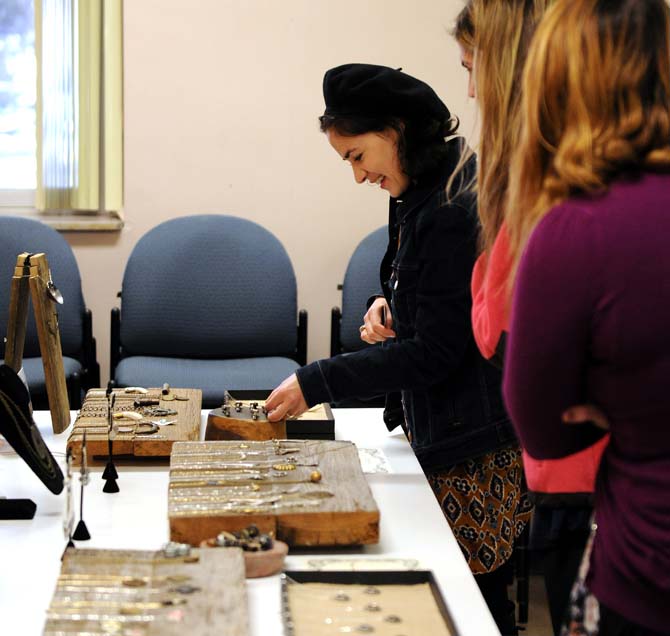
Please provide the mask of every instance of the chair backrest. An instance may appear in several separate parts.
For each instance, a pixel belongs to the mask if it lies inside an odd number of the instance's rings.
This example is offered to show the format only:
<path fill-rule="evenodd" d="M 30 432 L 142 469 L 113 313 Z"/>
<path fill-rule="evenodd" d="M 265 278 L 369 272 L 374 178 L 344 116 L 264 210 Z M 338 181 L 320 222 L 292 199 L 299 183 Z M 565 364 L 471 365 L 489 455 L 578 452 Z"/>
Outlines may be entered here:
<path fill-rule="evenodd" d="M 340 338 L 343 351 L 350 352 L 359 350 L 367 346 L 360 338 L 359 328 L 366 310 L 366 302 L 372 295 L 381 293 L 379 273 L 380 265 L 388 244 L 388 228 L 384 226 L 367 235 L 359 244 L 355 250 L 348 264 L 345 275 L 342 292 L 342 313 Z"/>
<path fill-rule="evenodd" d="M 297 295 L 294 271 L 286 250 L 275 236 L 256 223 L 237 217 L 222 215 L 194 215 L 169 220 L 148 231 L 136 244 L 127 263 L 122 283 L 121 326 L 120 337 L 124 355 L 143 355 L 194 358 L 226 358 L 283 355 L 292 355 L 297 343 Z"/>
<path fill-rule="evenodd" d="M 7 328 L 11 283 L 17 257 L 22 252 L 45 252 L 50 267 L 54 283 L 64 296 L 64 304 L 58 307 L 61 346 L 63 354 L 72 357 L 78 357 L 82 349 L 83 337 L 83 316 L 85 309 L 81 286 L 80 274 L 75 257 L 69 244 L 58 232 L 45 224 L 36 220 L 19 217 L 0 216 L 0 328 L 4 338 Z M 38 336 L 31 303 L 23 357 L 36 357 L 40 355 Z M 0 349 L 4 357 L 4 343 L 0 341 Z"/>

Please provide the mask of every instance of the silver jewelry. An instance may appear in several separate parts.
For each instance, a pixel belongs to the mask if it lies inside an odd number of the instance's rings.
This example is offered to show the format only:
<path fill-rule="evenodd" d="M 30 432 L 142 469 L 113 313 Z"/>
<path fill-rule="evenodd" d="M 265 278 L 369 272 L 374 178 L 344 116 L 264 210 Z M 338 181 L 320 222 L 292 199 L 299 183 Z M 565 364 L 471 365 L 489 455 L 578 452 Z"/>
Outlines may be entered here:
<path fill-rule="evenodd" d="M 188 557 L 191 553 L 191 546 L 185 543 L 173 542 L 172 541 L 165 544 L 162 549 L 164 556 L 167 558 Z"/>

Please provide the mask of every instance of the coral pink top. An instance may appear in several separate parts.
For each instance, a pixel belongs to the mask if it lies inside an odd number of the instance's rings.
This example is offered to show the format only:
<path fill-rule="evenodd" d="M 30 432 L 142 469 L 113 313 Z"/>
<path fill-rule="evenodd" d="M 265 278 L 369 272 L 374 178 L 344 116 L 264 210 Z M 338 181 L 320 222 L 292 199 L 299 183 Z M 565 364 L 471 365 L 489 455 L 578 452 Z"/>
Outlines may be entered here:
<path fill-rule="evenodd" d="M 475 264 L 472 277 L 472 321 L 475 340 L 483 356 L 490 360 L 498 354 L 502 357 L 504 338 L 509 326 L 508 279 L 512 264 L 509 246 L 509 237 L 504 223 L 489 254 L 482 253 Z M 592 446 L 571 455 L 558 459 L 537 460 L 532 458 L 524 451 L 524 468 L 529 489 L 536 492 L 551 494 L 574 493 L 593 493 L 595 485 L 595 479 L 603 452 L 610 436 L 606 436 Z"/>

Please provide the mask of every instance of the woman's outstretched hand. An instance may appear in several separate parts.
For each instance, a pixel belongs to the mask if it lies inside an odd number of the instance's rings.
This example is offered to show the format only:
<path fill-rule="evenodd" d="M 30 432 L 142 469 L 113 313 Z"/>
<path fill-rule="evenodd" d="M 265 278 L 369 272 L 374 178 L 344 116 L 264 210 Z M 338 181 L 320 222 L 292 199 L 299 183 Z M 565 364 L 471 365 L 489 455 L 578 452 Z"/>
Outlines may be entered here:
<path fill-rule="evenodd" d="M 305 412 L 308 408 L 295 373 L 287 378 L 276 388 L 272 392 L 266 401 L 265 405 L 268 413 L 268 420 L 273 422 L 278 421 L 287 417 L 295 417 Z"/>
<path fill-rule="evenodd" d="M 375 300 L 366 313 L 364 317 L 364 324 L 359 327 L 361 340 L 369 344 L 374 344 L 378 342 L 382 342 L 389 338 L 394 338 L 396 335 L 392 328 L 393 322 L 389 306 L 385 298 L 381 297 Z"/>

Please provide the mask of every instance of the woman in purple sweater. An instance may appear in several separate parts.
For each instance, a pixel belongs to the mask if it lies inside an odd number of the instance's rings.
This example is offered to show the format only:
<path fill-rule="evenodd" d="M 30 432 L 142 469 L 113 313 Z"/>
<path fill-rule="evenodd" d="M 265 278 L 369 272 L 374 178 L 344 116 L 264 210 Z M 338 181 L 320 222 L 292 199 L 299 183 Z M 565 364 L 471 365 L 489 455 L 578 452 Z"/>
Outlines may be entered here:
<path fill-rule="evenodd" d="M 536 459 L 564 457 L 590 445 L 605 432 L 592 424 L 568 424 L 563 412 L 573 404 L 591 403 L 607 416 L 611 437 L 597 478 L 594 535 L 587 573 L 573 589 L 571 612 L 563 633 L 609 636 L 670 634 L 670 14 L 665 0 L 558 0 L 536 32 L 524 74 L 524 125 L 513 163 L 507 218 L 513 256 L 518 264 L 505 369 L 504 396 L 525 448 Z"/>

